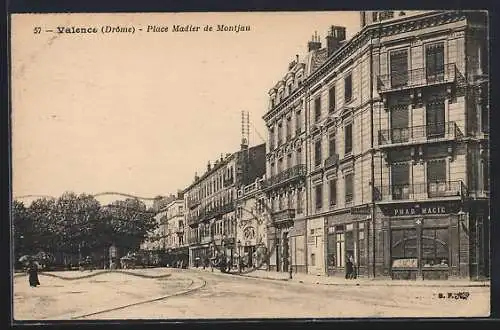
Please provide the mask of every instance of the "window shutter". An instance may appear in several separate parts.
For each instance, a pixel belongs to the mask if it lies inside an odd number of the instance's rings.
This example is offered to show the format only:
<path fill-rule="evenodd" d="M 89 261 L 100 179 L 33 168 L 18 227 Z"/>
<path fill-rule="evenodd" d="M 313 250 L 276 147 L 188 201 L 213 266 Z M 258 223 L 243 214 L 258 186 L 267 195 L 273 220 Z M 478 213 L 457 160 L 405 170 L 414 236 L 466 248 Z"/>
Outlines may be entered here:
<path fill-rule="evenodd" d="M 446 162 L 443 158 L 439 160 L 429 160 L 427 163 L 427 176 L 428 182 L 441 182 L 446 181 Z"/>

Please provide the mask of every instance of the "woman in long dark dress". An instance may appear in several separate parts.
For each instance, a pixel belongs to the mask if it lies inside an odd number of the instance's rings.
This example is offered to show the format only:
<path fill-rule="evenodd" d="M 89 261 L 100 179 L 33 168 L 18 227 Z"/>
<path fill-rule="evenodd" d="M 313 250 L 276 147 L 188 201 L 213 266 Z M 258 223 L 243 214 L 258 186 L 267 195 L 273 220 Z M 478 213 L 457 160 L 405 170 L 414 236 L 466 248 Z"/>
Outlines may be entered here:
<path fill-rule="evenodd" d="M 40 284 L 38 277 L 38 266 L 35 262 L 31 261 L 29 265 L 28 271 L 29 277 L 29 283 L 31 287 L 35 287 Z"/>

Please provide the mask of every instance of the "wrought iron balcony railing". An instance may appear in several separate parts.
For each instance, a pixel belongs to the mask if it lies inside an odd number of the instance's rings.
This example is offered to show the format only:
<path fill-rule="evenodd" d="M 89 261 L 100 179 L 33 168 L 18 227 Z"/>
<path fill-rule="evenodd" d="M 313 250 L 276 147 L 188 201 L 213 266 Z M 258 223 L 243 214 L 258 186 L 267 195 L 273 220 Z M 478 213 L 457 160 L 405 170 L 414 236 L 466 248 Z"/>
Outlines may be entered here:
<path fill-rule="evenodd" d="M 272 220 L 274 224 L 277 224 L 289 221 L 293 221 L 295 217 L 295 209 L 286 209 L 272 213 Z"/>
<path fill-rule="evenodd" d="M 338 164 L 339 159 L 339 155 L 337 154 L 332 154 L 334 155 L 330 155 L 326 160 L 325 158 L 324 165 L 325 169 L 335 166 L 339 165 Z"/>
<path fill-rule="evenodd" d="M 437 182 L 432 182 L 412 184 L 407 184 L 376 187 L 374 189 L 374 199 L 378 201 L 411 200 L 417 200 L 430 198 L 453 197 L 463 197 L 467 195 L 467 189 L 462 181 L 435 181 Z"/>
<path fill-rule="evenodd" d="M 205 209 L 201 212 L 200 213 L 199 217 L 199 221 L 205 221 L 222 215 L 230 212 L 234 211 L 235 208 L 233 203 L 226 203 L 226 204 L 212 208 L 213 209 Z"/>
<path fill-rule="evenodd" d="M 306 166 L 303 164 L 299 164 L 285 170 L 279 173 L 264 181 L 264 188 L 269 188 L 277 186 L 297 179 L 304 178 L 306 174 Z"/>
<path fill-rule="evenodd" d="M 379 132 L 379 145 L 401 144 L 410 143 L 418 143 L 430 141 L 438 139 L 456 139 L 464 136 L 454 121 L 451 121 L 446 123 L 438 123 L 430 125 L 424 125 L 401 128 L 397 128 L 381 130 Z"/>
<path fill-rule="evenodd" d="M 191 209 L 199 205 L 202 202 L 198 199 L 188 199 L 187 201 L 187 205 L 189 209 Z"/>
<path fill-rule="evenodd" d="M 455 63 L 449 63 L 436 70 L 431 70 L 428 68 L 423 67 L 415 69 L 402 71 L 378 76 L 378 92 L 382 93 L 387 92 L 425 86 L 430 85 L 455 82 L 457 75 L 457 69 Z"/>

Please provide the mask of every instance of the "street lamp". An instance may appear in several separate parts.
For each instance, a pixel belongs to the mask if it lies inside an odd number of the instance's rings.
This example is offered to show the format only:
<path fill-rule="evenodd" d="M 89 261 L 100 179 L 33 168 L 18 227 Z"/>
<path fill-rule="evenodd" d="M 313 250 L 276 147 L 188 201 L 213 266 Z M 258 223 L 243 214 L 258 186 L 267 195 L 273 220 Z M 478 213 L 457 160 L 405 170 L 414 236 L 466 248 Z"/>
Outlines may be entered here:
<path fill-rule="evenodd" d="M 239 239 L 237 242 L 238 256 L 237 260 L 238 264 L 238 273 L 241 273 L 241 242 Z"/>

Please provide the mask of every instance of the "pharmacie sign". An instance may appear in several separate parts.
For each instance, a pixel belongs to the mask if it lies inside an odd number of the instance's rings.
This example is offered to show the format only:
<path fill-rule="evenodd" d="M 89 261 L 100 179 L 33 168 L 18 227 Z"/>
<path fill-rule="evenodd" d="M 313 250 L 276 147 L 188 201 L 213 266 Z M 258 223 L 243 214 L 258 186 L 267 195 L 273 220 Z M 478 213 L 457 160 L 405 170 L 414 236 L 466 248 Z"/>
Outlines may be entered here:
<path fill-rule="evenodd" d="M 450 213 L 449 209 L 444 205 L 428 205 L 430 206 L 422 205 L 415 205 L 411 206 L 399 207 L 394 207 L 392 211 L 392 216 L 401 216 L 422 215 L 449 214 Z"/>

